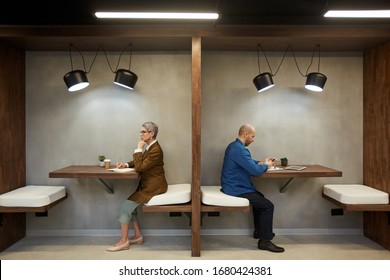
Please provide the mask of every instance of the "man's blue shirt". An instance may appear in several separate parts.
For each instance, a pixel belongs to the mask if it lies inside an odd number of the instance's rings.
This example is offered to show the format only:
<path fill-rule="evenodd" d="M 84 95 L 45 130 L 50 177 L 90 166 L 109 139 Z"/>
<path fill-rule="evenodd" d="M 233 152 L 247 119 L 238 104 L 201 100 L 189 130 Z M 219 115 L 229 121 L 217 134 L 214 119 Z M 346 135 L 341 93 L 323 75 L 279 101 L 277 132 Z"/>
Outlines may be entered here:
<path fill-rule="evenodd" d="M 221 175 L 221 180 L 222 190 L 225 194 L 236 196 L 244 193 L 255 192 L 256 189 L 251 180 L 251 176 L 258 176 L 267 171 L 268 167 L 266 164 L 258 165 L 258 161 L 252 159 L 250 152 L 240 140 L 236 139 L 235 141 L 229 144 L 225 151 L 225 152 Z"/>

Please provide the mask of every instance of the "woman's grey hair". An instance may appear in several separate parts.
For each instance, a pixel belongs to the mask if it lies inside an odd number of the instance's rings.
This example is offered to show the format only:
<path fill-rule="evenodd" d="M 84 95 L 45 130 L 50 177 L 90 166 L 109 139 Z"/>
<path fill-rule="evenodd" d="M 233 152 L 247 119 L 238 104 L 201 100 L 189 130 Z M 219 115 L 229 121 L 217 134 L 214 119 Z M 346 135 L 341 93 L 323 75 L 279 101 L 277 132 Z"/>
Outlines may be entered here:
<path fill-rule="evenodd" d="M 147 131 L 152 132 L 154 133 L 153 138 L 157 138 L 158 130 L 158 125 L 153 122 L 152 122 L 148 121 L 150 122 L 146 122 L 141 126 L 144 127 Z"/>

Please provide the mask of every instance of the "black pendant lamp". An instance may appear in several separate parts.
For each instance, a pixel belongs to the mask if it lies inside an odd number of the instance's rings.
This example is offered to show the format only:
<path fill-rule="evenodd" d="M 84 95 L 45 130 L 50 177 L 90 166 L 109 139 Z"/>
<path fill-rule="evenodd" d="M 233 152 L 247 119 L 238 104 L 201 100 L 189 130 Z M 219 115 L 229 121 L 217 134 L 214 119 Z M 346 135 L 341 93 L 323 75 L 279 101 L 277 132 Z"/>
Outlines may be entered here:
<path fill-rule="evenodd" d="M 317 92 L 322 92 L 324 87 L 327 80 L 327 78 L 324 74 L 317 72 L 312 72 L 307 75 L 305 87 L 306 89 Z"/>
<path fill-rule="evenodd" d="M 253 80 L 253 82 L 258 92 L 262 92 L 274 86 L 275 85 L 272 78 L 272 74 L 268 72 L 267 72 L 257 75 Z"/>
<path fill-rule="evenodd" d="M 81 51 L 71 44 L 70 43 L 69 50 L 71 66 L 72 71 L 71 71 L 64 75 L 63 79 L 67 87 L 69 92 L 72 92 L 81 90 L 85 88 L 89 85 L 89 82 L 87 76 L 87 72 L 85 68 L 85 63 L 84 58 L 81 52 Z M 78 51 L 82 58 L 84 70 L 73 70 L 73 64 L 72 53 L 71 51 L 72 47 L 76 49 Z"/>
<path fill-rule="evenodd" d="M 265 53 L 264 50 L 260 44 L 258 44 L 257 47 L 257 51 L 258 65 L 259 73 L 253 80 L 253 82 L 258 92 L 262 92 L 273 87 L 276 84 L 274 84 L 272 76 L 275 76 L 272 74 L 272 70 Z M 261 73 L 260 64 L 260 54 L 259 49 L 261 48 L 263 54 L 270 70 L 270 72 L 265 72 Z"/>
<path fill-rule="evenodd" d="M 132 56 L 132 44 L 129 44 L 121 53 L 118 61 L 117 68 L 118 68 L 123 52 L 127 49 L 129 49 L 129 65 L 128 70 L 126 69 L 118 69 L 114 72 L 116 73 L 114 81 L 114 84 L 124 87 L 128 89 L 133 90 L 138 79 L 138 77 L 134 72 L 130 71 Z"/>
<path fill-rule="evenodd" d="M 311 60 L 311 62 L 307 70 L 306 75 L 306 79 L 305 88 L 312 91 L 318 92 L 322 92 L 324 87 L 327 80 L 327 78 L 324 74 L 320 73 L 320 46 L 318 43 L 316 47 L 314 50 Z M 313 61 L 314 56 L 317 49 L 318 49 L 318 71 L 316 72 L 312 72 L 308 74 L 307 73 Z"/>
<path fill-rule="evenodd" d="M 116 72 L 114 83 L 120 86 L 133 90 L 138 79 L 138 76 L 133 72 L 129 70 L 123 69 L 118 69 Z"/>
<path fill-rule="evenodd" d="M 67 87 L 69 92 L 72 92 L 84 89 L 85 88 L 89 85 L 89 82 L 87 77 L 86 72 L 85 72 L 81 70 L 73 70 L 64 75 L 63 79 Z"/>

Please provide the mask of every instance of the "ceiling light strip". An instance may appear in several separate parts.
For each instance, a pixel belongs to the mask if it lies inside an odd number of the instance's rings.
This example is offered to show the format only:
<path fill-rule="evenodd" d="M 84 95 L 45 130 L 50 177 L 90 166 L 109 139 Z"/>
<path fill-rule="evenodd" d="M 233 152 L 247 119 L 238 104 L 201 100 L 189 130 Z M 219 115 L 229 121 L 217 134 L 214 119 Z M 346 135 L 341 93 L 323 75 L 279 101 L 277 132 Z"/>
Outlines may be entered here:
<path fill-rule="evenodd" d="M 324 14 L 324 17 L 343 18 L 390 18 L 390 10 L 329 10 L 328 12 Z"/>
<path fill-rule="evenodd" d="M 97 18 L 126 19 L 192 19 L 207 20 L 218 19 L 219 16 L 218 13 L 173 13 L 151 12 L 96 12 L 95 15 Z"/>

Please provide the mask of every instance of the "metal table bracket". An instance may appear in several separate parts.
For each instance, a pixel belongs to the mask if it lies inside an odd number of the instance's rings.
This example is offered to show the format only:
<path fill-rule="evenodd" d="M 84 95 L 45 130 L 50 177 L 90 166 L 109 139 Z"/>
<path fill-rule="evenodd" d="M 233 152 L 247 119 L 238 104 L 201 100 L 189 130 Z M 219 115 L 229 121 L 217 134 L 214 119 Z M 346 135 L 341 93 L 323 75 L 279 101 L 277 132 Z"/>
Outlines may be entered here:
<path fill-rule="evenodd" d="M 106 189 L 107 192 L 111 194 L 115 193 L 114 192 L 113 188 L 108 185 L 103 179 L 99 178 L 97 179 L 103 184 Z"/>
<path fill-rule="evenodd" d="M 280 189 L 280 193 L 284 193 L 287 189 L 288 184 L 293 180 L 293 177 L 289 178 L 289 179 Z"/>

